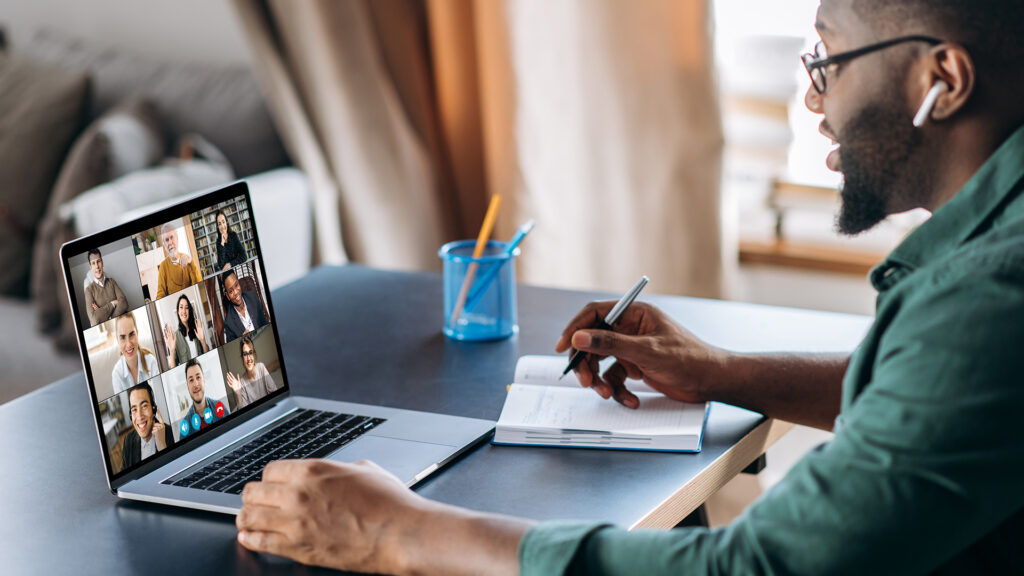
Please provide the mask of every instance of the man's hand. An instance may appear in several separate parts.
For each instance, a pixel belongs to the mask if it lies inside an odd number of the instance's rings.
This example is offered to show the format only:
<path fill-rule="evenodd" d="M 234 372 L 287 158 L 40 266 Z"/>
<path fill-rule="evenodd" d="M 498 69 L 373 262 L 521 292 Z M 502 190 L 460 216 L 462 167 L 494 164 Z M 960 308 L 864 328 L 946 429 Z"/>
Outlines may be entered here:
<path fill-rule="evenodd" d="M 626 309 L 615 324 L 614 331 L 588 329 L 601 321 L 616 303 L 615 301 L 591 302 L 569 322 L 556 345 L 556 351 L 560 353 L 574 348 L 590 354 L 575 368 L 582 386 L 592 388 L 605 399 L 611 397 L 627 407 L 635 408 L 640 404 L 635 395 L 628 391 L 623 383 L 627 377 L 641 379 L 648 385 L 671 398 L 687 402 L 703 402 L 709 399 L 706 388 L 724 368 L 729 355 L 726 351 L 708 345 L 677 324 L 659 309 L 647 303 L 635 302 Z M 607 356 L 613 356 L 617 361 L 600 375 L 598 361 Z"/>
<path fill-rule="evenodd" d="M 99 310 L 99 307 L 94 301 L 91 306 L 94 311 Z"/>
<path fill-rule="evenodd" d="M 408 489 L 396 478 L 373 463 L 341 464 L 319 460 L 287 460 L 271 462 L 265 467 L 261 481 L 247 484 L 242 493 L 243 507 L 236 519 L 241 544 L 251 550 L 284 556 L 302 563 L 360 572 L 389 573 L 405 572 L 401 558 L 405 550 L 401 544 L 403 538 L 416 537 L 416 532 L 432 530 L 431 523 L 420 518 L 424 511 L 435 506 Z"/>
<path fill-rule="evenodd" d="M 158 411 L 155 414 L 155 423 L 153 426 L 153 434 L 155 435 L 157 443 L 157 450 L 160 451 L 165 449 L 167 445 L 165 436 L 166 428 Z"/>
<path fill-rule="evenodd" d="M 191 261 L 191 257 L 189 253 L 181 252 L 179 254 L 179 259 L 180 267 L 184 269 L 188 266 Z"/>

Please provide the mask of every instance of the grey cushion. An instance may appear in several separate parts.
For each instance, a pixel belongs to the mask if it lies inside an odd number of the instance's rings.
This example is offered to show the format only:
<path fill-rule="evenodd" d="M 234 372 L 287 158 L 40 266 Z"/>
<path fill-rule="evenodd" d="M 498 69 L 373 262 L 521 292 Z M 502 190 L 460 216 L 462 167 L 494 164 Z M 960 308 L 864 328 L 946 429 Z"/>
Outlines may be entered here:
<path fill-rule="evenodd" d="M 44 211 L 60 165 L 74 137 L 82 126 L 89 90 L 89 81 L 84 73 L 71 73 L 0 52 L 0 293 L 19 296 L 27 296 L 30 260 L 36 225 Z"/>
<path fill-rule="evenodd" d="M 76 140 L 61 169 L 52 193 L 47 211 L 39 226 L 34 245 L 31 281 L 31 291 L 38 313 L 39 327 L 45 331 L 55 329 L 60 323 L 62 309 L 67 307 L 58 255 L 60 244 L 75 237 L 58 219 L 58 208 L 81 193 L 133 171 L 149 167 L 164 156 L 164 140 L 154 102 L 145 97 L 137 97 L 109 111 L 90 125 Z"/>
<path fill-rule="evenodd" d="M 244 66 L 214 66 L 201 63 L 170 63 L 124 54 L 112 49 L 97 49 L 54 31 L 45 31 L 38 34 L 24 46 L 16 49 L 44 61 L 54 63 L 71 70 L 91 70 L 94 85 L 93 114 L 98 115 L 130 95 L 141 92 L 153 94 L 166 129 L 168 144 L 188 132 L 200 133 L 223 151 L 237 174 L 245 176 L 288 164 L 288 159 L 267 110 L 258 84 L 250 71 Z"/>
<path fill-rule="evenodd" d="M 76 234 L 83 235 L 93 233 L 115 225 L 133 217 L 133 211 L 141 207 L 146 207 L 147 211 L 153 210 L 155 202 L 169 205 L 179 201 L 185 195 L 228 183 L 234 179 L 231 168 L 215 149 L 195 134 L 185 136 L 210 151 L 188 160 L 169 158 L 157 166 L 133 172 L 84 192 L 62 206 L 59 212 L 62 219 L 70 224 Z"/>

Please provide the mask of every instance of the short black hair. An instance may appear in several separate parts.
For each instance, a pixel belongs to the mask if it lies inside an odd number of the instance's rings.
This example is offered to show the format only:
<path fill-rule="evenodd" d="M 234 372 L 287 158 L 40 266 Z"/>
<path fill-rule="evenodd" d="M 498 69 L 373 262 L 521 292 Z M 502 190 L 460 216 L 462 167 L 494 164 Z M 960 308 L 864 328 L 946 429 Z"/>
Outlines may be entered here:
<path fill-rule="evenodd" d="M 235 276 L 238 281 L 238 276 L 234 269 L 235 268 L 230 268 L 220 276 L 220 280 L 221 294 L 225 312 L 231 309 L 232 304 L 227 295 L 226 281 L 229 276 Z"/>
<path fill-rule="evenodd" d="M 202 372 L 202 367 L 200 363 L 197 358 L 192 358 L 187 361 L 185 368 L 185 372 L 186 376 L 189 369 L 194 366 L 199 367 Z"/>
<path fill-rule="evenodd" d="M 90 249 L 87 254 L 87 259 L 91 265 L 91 258 L 94 254 L 98 256 L 102 259 L 102 255 L 99 250 L 94 248 L 95 249 Z"/>
<path fill-rule="evenodd" d="M 234 275 L 237 280 L 238 276 L 234 268 L 230 268 L 221 275 L 221 282 L 222 288 L 226 282 L 226 280 L 229 276 Z"/>
<path fill-rule="evenodd" d="M 855 0 L 855 10 L 863 17 L 891 34 L 926 34 L 964 45 L 972 55 L 979 69 L 1001 70 L 1007 67 L 1017 70 L 1024 70 L 1024 63 L 1020 58 L 1024 53 L 1024 3 L 1019 0 Z"/>
<path fill-rule="evenodd" d="M 147 382 L 143 382 L 132 387 L 128 390 L 129 406 L 130 404 L 130 397 L 133 392 L 140 390 L 145 390 L 150 398 L 150 403 L 154 410 L 156 409 L 155 403 L 155 399 L 153 391 L 149 383 Z"/>

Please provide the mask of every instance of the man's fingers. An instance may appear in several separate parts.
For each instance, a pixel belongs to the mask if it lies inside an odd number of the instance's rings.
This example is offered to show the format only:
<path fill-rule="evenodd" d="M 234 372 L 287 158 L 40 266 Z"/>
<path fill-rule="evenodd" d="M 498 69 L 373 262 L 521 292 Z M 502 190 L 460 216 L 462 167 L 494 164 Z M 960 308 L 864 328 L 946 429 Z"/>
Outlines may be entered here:
<path fill-rule="evenodd" d="M 291 524 L 295 516 L 294 511 L 286 511 L 282 508 L 255 504 L 244 504 L 236 518 L 236 527 L 241 531 L 269 531 L 280 532 L 287 529 Z"/>
<path fill-rule="evenodd" d="M 611 396 L 612 390 L 601 380 L 600 375 L 599 358 L 593 355 L 587 355 L 583 361 L 579 365 L 580 370 L 588 375 L 587 379 L 589 386 L 595 390 L 601 397 L 606 399 Z"/>
<path fill-rule="evenodd" d="M 615 301 L 604 301 L 602 302 L 592 302 L 588 304 L 578 313 L 572 318 L 563 331 L 556 345 L 556 352 L 561 353 L 569 349 L 571 336 L 577 331 L 581 329 L 590 327 L 595 325 L 602 321 L 605 316 L 611 309 L 615 305 Z"/>
<path fill-rule="evenodd" d="M 581 330 L 572 335 L 572 346 L 577 349 L 603 356 L 615 356 L 619 358 L 625 358 L 629 363 L 644 357 L 649 353 L 650 345 L 647 337 L 626 335 L 611 331 L 599 330 Z"/>
<path fill-rule="evenodd" d="M 269 462 L 265 467 L 262 474 L 262 481 L 269 482 L 284 483 L 307 470 L 314 461 L 309 460 L 281 460 Z"/>
<path fill-rule="evenodd" d="M 621 359 L 617 359 L 626 371 L 626 377 L 639 380 L 643 378 L 643 373 L 635 363 Z"/>
<path fill-rule="evenodd" d="M 602 379 L 609 385 L 612 391 L 612 397 L 621 404 L 630 408 L 637 408 L 639 405 L 639 400 L 635 395 L 626 389 L 624 382 L 627 376 L 627 371 L 621 362 L 617 361 L 602 375 Z"/>
<path fill-rule="evenodd" d="M 304 500 L 309 500 L 299 495 L 299 490 L 292 485 L 265 481 L 259 482 L 251 482 L 246 484 L 241 494 L 244 506 L 254 505 L 278 508 L 283 507 L 290 507 L 300 503 Z"/>
<path fill-rule="evenodd" d="M 282 534 L 276 532 L 254 531 L 240 531 L 238 535 L 238 540 L 240 544 L 251 551 L 258 552 L 268 553 L 280 556 L 291 557 L 295 547 L 293 543 L 286 537 Z"/>

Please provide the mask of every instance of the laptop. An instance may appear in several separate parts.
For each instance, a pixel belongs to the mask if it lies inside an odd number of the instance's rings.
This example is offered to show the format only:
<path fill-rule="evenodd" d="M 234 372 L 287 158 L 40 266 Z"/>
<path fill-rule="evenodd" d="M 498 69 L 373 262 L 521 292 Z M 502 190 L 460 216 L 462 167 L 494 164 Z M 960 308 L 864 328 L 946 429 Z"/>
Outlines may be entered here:
<path fill-rule="evenodd" d="M 373 460 L 412 487 L 491 434 L 495 422 L 294 395 L 291 391 L 248 187 L 238 181 L 62 246 L 60 256 L 109 489 L 118 497 L 233 514 L 241 509 L 241 491 L 246 482 L 257 480 L 267 461 L 294 458 L 321 458 L 344 462 Z"/>

